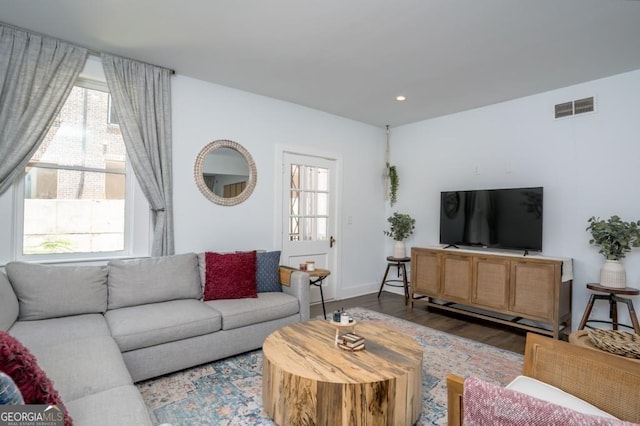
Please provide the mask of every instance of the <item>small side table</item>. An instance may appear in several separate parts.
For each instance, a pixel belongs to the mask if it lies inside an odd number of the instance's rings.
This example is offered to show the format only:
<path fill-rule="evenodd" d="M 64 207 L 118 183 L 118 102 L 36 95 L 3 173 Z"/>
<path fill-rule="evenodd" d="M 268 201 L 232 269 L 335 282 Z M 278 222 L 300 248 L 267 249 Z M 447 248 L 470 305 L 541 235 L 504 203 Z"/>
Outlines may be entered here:
<path fill-rule="evenodd" d="M 406 265 L 411 259 L 408 257 L 401 258 L 397 258 L 389 255 L 386 259 L 387 259 L 388 264 L 383 278 L 381 284 L 377 297 L 379 298 L 381 294 L 383 287 L 386 285 L 393 287 L 404 287 L 405 305 L 408 303 L 409 297 L 409 285 L 407 276 Z M 391 267 L 396 267 L 397 277 L 399 278 L 402 271 L 402 279 L 391 279 L 387 280 L 388 273 Z M 403 284 L 388 284 L 391 282 L 398 282 Z"/>
<path fill-rule="evenodd" d="M 314 271 L 302 271 L 309 274 L 310 278 L 310 285 L 313 285 L 319 287 L 320 292 L 323 311 L 324 319 L 326 319 L 326 312 L 324 299 L 322 285 L 324 279 L 332 273 L 329 270 L 320 268 L 315 268 Z"/>
<path fill-rule="evenodd" d="M 589 301 L 582 318 L 578 330 L 583 330 L 588 322 L 596 322 L 612 324 L 613 330 L 618 330 L 618 327 L 621 326 L 633 329 L 636 334 L 640 334 L 640 326 L 635 311 L 632 300 L 630 299 L 617 296 L 618 295 L 636 295 L 640 294 L 640 289 L 628 287 L 622 288 L 614 288 L 602 286 L 596 283 L 589 283 L 586 287 L 590 290 L 608 294 L 591 294 Z M 609 300 L 610 310 L 609 314 L 611 321 L 591 320 L 589 319 L 595 300 Z M 631 321 L 633 326 L 632 327 L 627 325 L 618 323 L 617 306 L 618 302 L 627 304 Z"/>

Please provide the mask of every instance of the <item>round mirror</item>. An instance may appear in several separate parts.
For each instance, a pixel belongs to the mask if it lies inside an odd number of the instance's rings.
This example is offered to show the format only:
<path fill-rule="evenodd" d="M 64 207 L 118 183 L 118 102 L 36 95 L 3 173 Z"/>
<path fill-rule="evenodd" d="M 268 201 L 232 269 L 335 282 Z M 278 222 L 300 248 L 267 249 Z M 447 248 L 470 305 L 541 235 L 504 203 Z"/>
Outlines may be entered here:
<path fill-rule="evenodd" d="M 222 206 L 230 206 L 238 204 L 246 200 L 254 190 L 257 178 L 256 166 L 250 154 L 242 145 L 230 140 L 217 140 L 208 144 L 201 150 L 196 159 L 194 169 L 194 176 L 198 189 L 211 201 Z"/>

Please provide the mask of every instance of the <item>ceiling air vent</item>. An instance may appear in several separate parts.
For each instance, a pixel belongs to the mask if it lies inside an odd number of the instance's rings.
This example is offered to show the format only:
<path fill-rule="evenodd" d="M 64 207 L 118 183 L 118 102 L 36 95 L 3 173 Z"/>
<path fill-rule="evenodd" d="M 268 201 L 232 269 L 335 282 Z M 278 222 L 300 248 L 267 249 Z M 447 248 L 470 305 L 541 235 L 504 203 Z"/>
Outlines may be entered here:
<path fill-rule="evenodd" d="M 572 101 L 563 103 L 555 105 L 555 118 L 558 119 L 595 111 L 594 101 L 594 97 L 590 97 Z"/>
<path fill-rule="evenodd" d="M 555 117 L 556 119 L 566 117 L 573 115 L 573 102 L 568 102 L 564 103 L 555 105 Z"/>
<path fill-rule="evenodd" d="M 588 98 L 581 99 L 573 101 L 574 107 L 574 114 L 579 114 L 589 112 L 593 112 L 594 110 L 594 100 L 593 96 Z"/>

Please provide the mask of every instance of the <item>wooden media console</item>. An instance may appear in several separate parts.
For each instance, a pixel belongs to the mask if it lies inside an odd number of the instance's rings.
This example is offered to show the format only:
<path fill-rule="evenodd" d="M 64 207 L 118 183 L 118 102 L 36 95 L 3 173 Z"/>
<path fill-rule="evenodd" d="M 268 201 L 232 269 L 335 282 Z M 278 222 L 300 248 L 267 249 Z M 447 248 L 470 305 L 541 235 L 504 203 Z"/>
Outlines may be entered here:
<path fill-rule="evenodd" d="M 571 332 L 571 297 L 572 277 L 570 273 L 563 274 L 563 264 L 571 270 L 571 260 L 533 256 L 516 255 L 469 250 L 413 247 L 411 254 L 411 281 L 410 298 L 411 308 L 416 303 L 423 303 L 430 307 L 475 317 L 558 338 Z"/>

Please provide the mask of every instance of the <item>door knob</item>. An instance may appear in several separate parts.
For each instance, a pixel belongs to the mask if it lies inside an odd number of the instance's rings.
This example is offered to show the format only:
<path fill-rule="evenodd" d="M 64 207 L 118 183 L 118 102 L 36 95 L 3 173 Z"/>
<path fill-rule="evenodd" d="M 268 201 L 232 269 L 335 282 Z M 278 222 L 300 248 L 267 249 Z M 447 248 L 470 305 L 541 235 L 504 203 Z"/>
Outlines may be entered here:
<path fill-rule="evenodd" d="M 332 236 L 330 236 L 330 247 L 331 249 L 334 245 L 336 241 L 334 237 Z"/>

